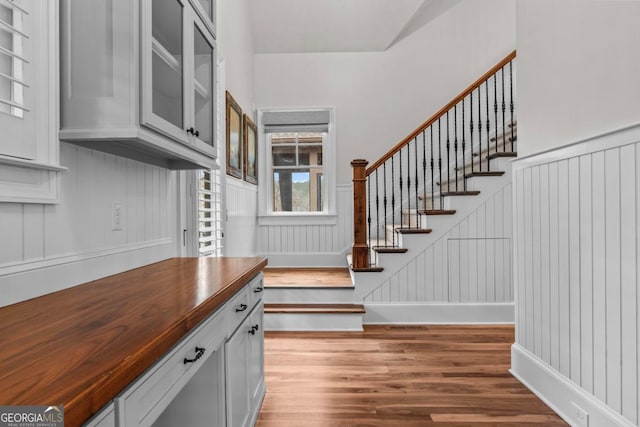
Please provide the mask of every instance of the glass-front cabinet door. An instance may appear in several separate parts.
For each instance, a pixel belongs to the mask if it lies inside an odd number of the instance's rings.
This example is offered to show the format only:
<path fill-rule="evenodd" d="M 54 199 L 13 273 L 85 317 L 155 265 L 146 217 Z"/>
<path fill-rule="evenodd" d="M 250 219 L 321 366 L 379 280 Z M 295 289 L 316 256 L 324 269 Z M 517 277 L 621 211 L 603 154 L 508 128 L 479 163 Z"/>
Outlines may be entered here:
<path fill-rule="evenodd" d="M 204 23 L 209 27 L 212 34 L 215 38 L 216 30 L 215 26 L 216 18 L 216 0 L 190 0 L 194 8 L 202 18 Z"/>
<path fill-rule="evenodd" d="M 187 0 L 145 0 L 145 7 L 150 8 L 149 19 L 145 22 L 143 16 L 143 45 L 148 47 L 143 51 L 142 74 L 142 124 L 208 154 L 215 155 L 214 145 L 215 57 L 215 42 L 209 25 L 205 23 Z"/>

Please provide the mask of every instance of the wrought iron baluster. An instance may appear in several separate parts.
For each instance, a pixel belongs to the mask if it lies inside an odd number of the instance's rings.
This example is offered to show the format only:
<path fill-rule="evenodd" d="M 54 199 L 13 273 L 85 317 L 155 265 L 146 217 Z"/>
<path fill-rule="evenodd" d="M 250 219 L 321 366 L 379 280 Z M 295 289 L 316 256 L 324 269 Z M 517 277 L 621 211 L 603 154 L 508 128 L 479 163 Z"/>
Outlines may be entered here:
<path fill-rule="evenodd" d="M 457 103 L 454 107 L 454 145 L 455 167 L 454 171 L 455 181 L 455 190 L 458 191 L 458 139 L 457 116 Z"/>
<path fill-rule="evenodd" d="M 510 104 L 511 126 L 511 152 L 515 152 L 514 147 L 514 143 L 515 139 L 514 134 L 514 125 L 515 127 L 514 118 L 514 113 L 513 90 L 513 61 L 509 61 L 510 71 Z"/>
<path fill-rule="evenodd" d="M 450 161 L 450 134 L 449 115 L 449 111 L 447 111 L 446 116 L 446 131 L 447 129 L 446 138 L 447 160 L 446 168 L 447 178 L 447 191 L 450 191 L 450 166 L 451 162 Z M 442 180 L 440 183 L 440 188 L 441 192 L 444 191 Z"/>
<path fill-rule="evenodd" d="M 395 156 L 392 156 L 391 159 L 391 203 L 391 213 L 392 231 L 391 236 L 392 234 L 392 246 L 395 247 L 395 189 L 395 182 L 394 163 Z M 385 229 L 385 234 L 387 231 Z"/>
<path fill-rule="evenodd" d="M 383 164 L 383 195 L 384 217 L 384 230 L 383 235 L 385 240 L 384 246 L 387 247 L 388 245 L 386 236 L 387 230 L 387 202 L 388 204 L 387 197 L 387 185 L 386 160 Z"/>
<path fill-rule="evenodd" d="M 427 168 L 426 149 L 426 129 L 422 131 L 423 141 L 423 164 L 422 162 L 423 170 L 423 206 L 425 202 L 426 204 L 426 172 Z M 431 165 L 432 169 L 433 167 L 433 162 Z"/>
<path fill-rule="evenodd" d="M 416 228 L 418 228 L 418 187 L 419 179 L 418 156 L 418 147 L 417 136 L 416 136 L 414 145 L 415 165 L 415 179 L 414 183 L 415 197 L 416 223 Z"/>
<path fill-rule="evenodd" d="M 506 112 L 505 91 L 504 66 L 500 71 L 501 73 L 502 96 L 502 130 L 503 148 L 503 152 L 506 152 L 506 125 L 505 116 Z"/>
<path fill-rule="evenodd" d="M 399 207 L 400 211 L 400 228 L 403 228 L 404 223 L 402 220 L 403 198 L 403 186 L 402 165 L 402 149 L 400 149 L 399 152 L 399 173 L 400 177 L 399 177 L 400 199 L 400 203 Z"/>
<path fill-rule="evenodd" d="M 431 209 L 433 210 L 435 209 L 433 200 L 435 196 L 435 188 L 434 165 L 435 167 L 434 160 L 434 142 L 433 133 L 435 126 L 432 124 L 430 127 L 430 152 L 431 156 L 430 157 L 431 179 L 431 196 L 432 204 Z M 425 196 L 424 209 L 428 209 L 426 200 Z"/>
<path fill-rule="evenodd" d="M 380 246 L 380 230 L 379 209 L 379 180 L 378 173 L 379 169 L 376 169 L 375 174 L 376 196 L 376 228 L 377 232 L 376 237 L 376 246 Z M 376 263 L 377 265 L 377 261 L 376 259 Z"/>
<path fill-rule="evenodd" d="M 486 120 L 486 124 L 487 142 L 486 140 L 487 148 L 486 154 L 487 162 L 487 171 L 491 170 L 490 169 L 490 161 L 489 157 L 490 147 L 490 121 L 489 98 L 489 84 L 488 79 L 485 82 L 486 105 L 486 113 L 487 115 Z"/>
<path fill-rule="evenodd" d="M 439 140 L 439 148 L 438 146 L 439 154 L 438 164 L 439 172 L 439 181 L 441 184 L 442 180 L 442 146 L 441 148 L 442 142 L 441 121 L 440 117 L 438 120 Z M 435 193 L 433 193 L 432 196 L 432 209 L 435 209 Z M 442 186 L 440 186 L 440 207 L 442 210 Z"/>
<path fill-rule="evenodd" d="M 493 78 L 494 86 L 494 125 L 495 141 L 496 143 L 495 148 L 495 152 L 498 152 L 498 102 L 497 97 L 498 99 L 497 90 L 497 74 L 494 74 Z"/>
<path fill-rule="evenodd" d="M 473 139 L 474 129 L 473 106 L 473 89 L 470 94 L 470 126 L 469 124 L 470 130 L 470 138 L 471 166 L 472 174 L 474 171 L 474 156 Z"/>
<path fill-rule="evenodd" d="M 465 135 L 465 103 L 463 98 L 462 105 L 462 124 L 461 128 L 462 134 L 462 172 L 463 190 L 467 191 L 466 190 L 465 167 L 466 142 Z"/>
<path fill-rule="evenodd" d="M 407 197 L 408 205 L 407 209 L 408 215 L 408 220 L 407 222 L 408 228 L 411 228 L 411 173 L 410 169 L 411 165 L 410 156 L 410 144 L 406 144 L 407 150 Z"/>

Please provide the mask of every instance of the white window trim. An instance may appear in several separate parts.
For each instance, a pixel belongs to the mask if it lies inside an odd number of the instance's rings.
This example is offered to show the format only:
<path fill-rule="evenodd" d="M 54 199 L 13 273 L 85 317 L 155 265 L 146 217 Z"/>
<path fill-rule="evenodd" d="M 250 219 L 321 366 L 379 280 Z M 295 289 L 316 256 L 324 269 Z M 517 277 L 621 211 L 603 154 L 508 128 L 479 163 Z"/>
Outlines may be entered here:
<path fill-rule="evenodd" d="M 336 126 L 335 107 L 328 107 L 285 108 L 257 108 L 259 168 L 258 215 L 258 225 L 294 225 L 317 224 L 337 224 L 336 203 Z M 271 156 L 268 151 L 267 136 L 264 131 L 263 118 L 263 112 L 282 112 L 313 111 L 318 110 L 330 111 L 330 121 L 323 153 L 323 160 L 325 187 L 327 192 L 326 209 L 321 212 L 273 212 L 271 196 L 273 189 L 273 185 L 270 175 L 271 167 Z"/>
<path fill-rule="evenodd" d="M 59 203 L 61 173 L 67 169 L 59 164 L 59 143 L 57 132 L 59 128 L 58 101 L 58 61 L 59 55 L 58 32 L 58 0 L 41 1 L 33 0 L 33 11 L 36 27 L 44 30 L 35 39 L 34 59 L 31 63 L 39 68 L 40 79 L 32 85 L 37 88 L 37 106 L 41 120 L 37 123 L 37 158 L 33 160 L 26 160 L 13 157 L 0 155 L 0 202 L 33 203 Z"/>

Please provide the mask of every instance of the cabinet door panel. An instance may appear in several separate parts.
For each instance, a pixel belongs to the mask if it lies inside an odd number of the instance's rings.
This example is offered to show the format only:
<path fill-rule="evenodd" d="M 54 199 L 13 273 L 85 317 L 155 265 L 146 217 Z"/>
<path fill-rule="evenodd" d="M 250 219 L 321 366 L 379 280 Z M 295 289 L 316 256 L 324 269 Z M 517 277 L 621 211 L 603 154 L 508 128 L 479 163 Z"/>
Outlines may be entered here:
<path fill-rule="evenodd" d="M 248 365 L 249 325 L 249 318 L 247 318 L 236 331 L 226 344 L 227 378 L 227 427 L 243 427 L 247 425 L 249 417 Z"/>
<path fill-rule="evenodd" d="M 213 145 L 213 92 L 214 48 L 198 25 L 194 25 L 194 121 L 198 139 L 208 145 Z"/>
<path fill-rule="evenodd" d="M 249 391 L 251 394 L 251 405 L 252 409 L 257 405 L 260 398 L 260 393 L 262 389 L 262 385 L 264 380 L 264 341 L 263 318 L 263 306 L 261 301 L 257 306 L 250 318 L 250 327 L 254 327 L 256 331 L 255 335 L 249 335 Z"/>

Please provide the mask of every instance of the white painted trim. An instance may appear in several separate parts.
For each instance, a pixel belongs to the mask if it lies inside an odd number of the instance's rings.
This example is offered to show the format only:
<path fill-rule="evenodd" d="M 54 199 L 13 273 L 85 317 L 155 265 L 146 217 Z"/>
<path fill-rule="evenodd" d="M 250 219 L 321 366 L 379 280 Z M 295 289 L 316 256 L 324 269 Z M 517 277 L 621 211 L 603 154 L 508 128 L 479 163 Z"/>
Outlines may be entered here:
<path fill-rule="evenodd" d="M 226 182 L 228 185 L 236 187 L 242 189 L 252 191 L 257 193 L 258 191 L 258 186 L 249 183 L 243 180 L 227 175 L 226 178 Z"/>
<path fill-rule="evenodd" d="M 514 303 L 413 303 L 409 304 L 401 303 L 397 304 L 365 304 L 364 324 L 514 324 Z"/>
<path fill-rule="evenodd" d="M 517 170 L 584 155 L 639 142 L 640 142 L 640 123 L 637 123 L 600 134 L 559 147 L 554 148 L 512 160 L 513 170 Z"/>
<path fill-rule="evenodd" d="M 589 414 L 589 426 L 600 427 L 635 427 L 635 425 L 624 418 L 609 407 L 552 368 L 540 359 L 518 344 L 512 344 L 512 367 L 509 372 L 514 376 L 571 425 L 576 426 L 582 425 L 574 417 L 572 401 Z"/>
<path fill-rule="evenodd" d="M 0 155 L 0 164 L 21 167 L 29 168 L 31 169 L 42 170 L 60 172 L 68 170 L 68 168 L 60 165 L 57 165 L 41 162 L 11 157 Z"/>
<path fill-rule="evenodd" d="M 268 258 L 270 267 L 292 267 L 347 267 L 345 256 L 350 247 L 338 252 L 312 253 L 262 253 L 258 255 Z"/>
<path fill-rule="evenodd" d="M 333 225 L 337 224 L 337 215 L 324 213 L 323 212 L 317 213 L 302 214 L 292 213 L 285 213 L 283 212 L 270 215 L 258 215 L 258 225 L 314 225 L 312 224 L 321 225 Z"/>
<path fill-rule="evenodd" d="M 0 278 L 0 306 L 10 305 L 14 303 L 71 287 L 104 277 L 164 260 L 175 256 L 176 248 L 172 239 L 161 239 L 156 241 L 133 245 L 127 247 L 96 251 L 64 257 L 33 263 L 30 268 L 8 274 L 4 270 Z"/>
<path fill-rule="evenodd" d="M 264 325 L 265 331 L 363 331 L 362 313 L 333 313 L 329 314 L 325 313 L 264 313 Z"/>

